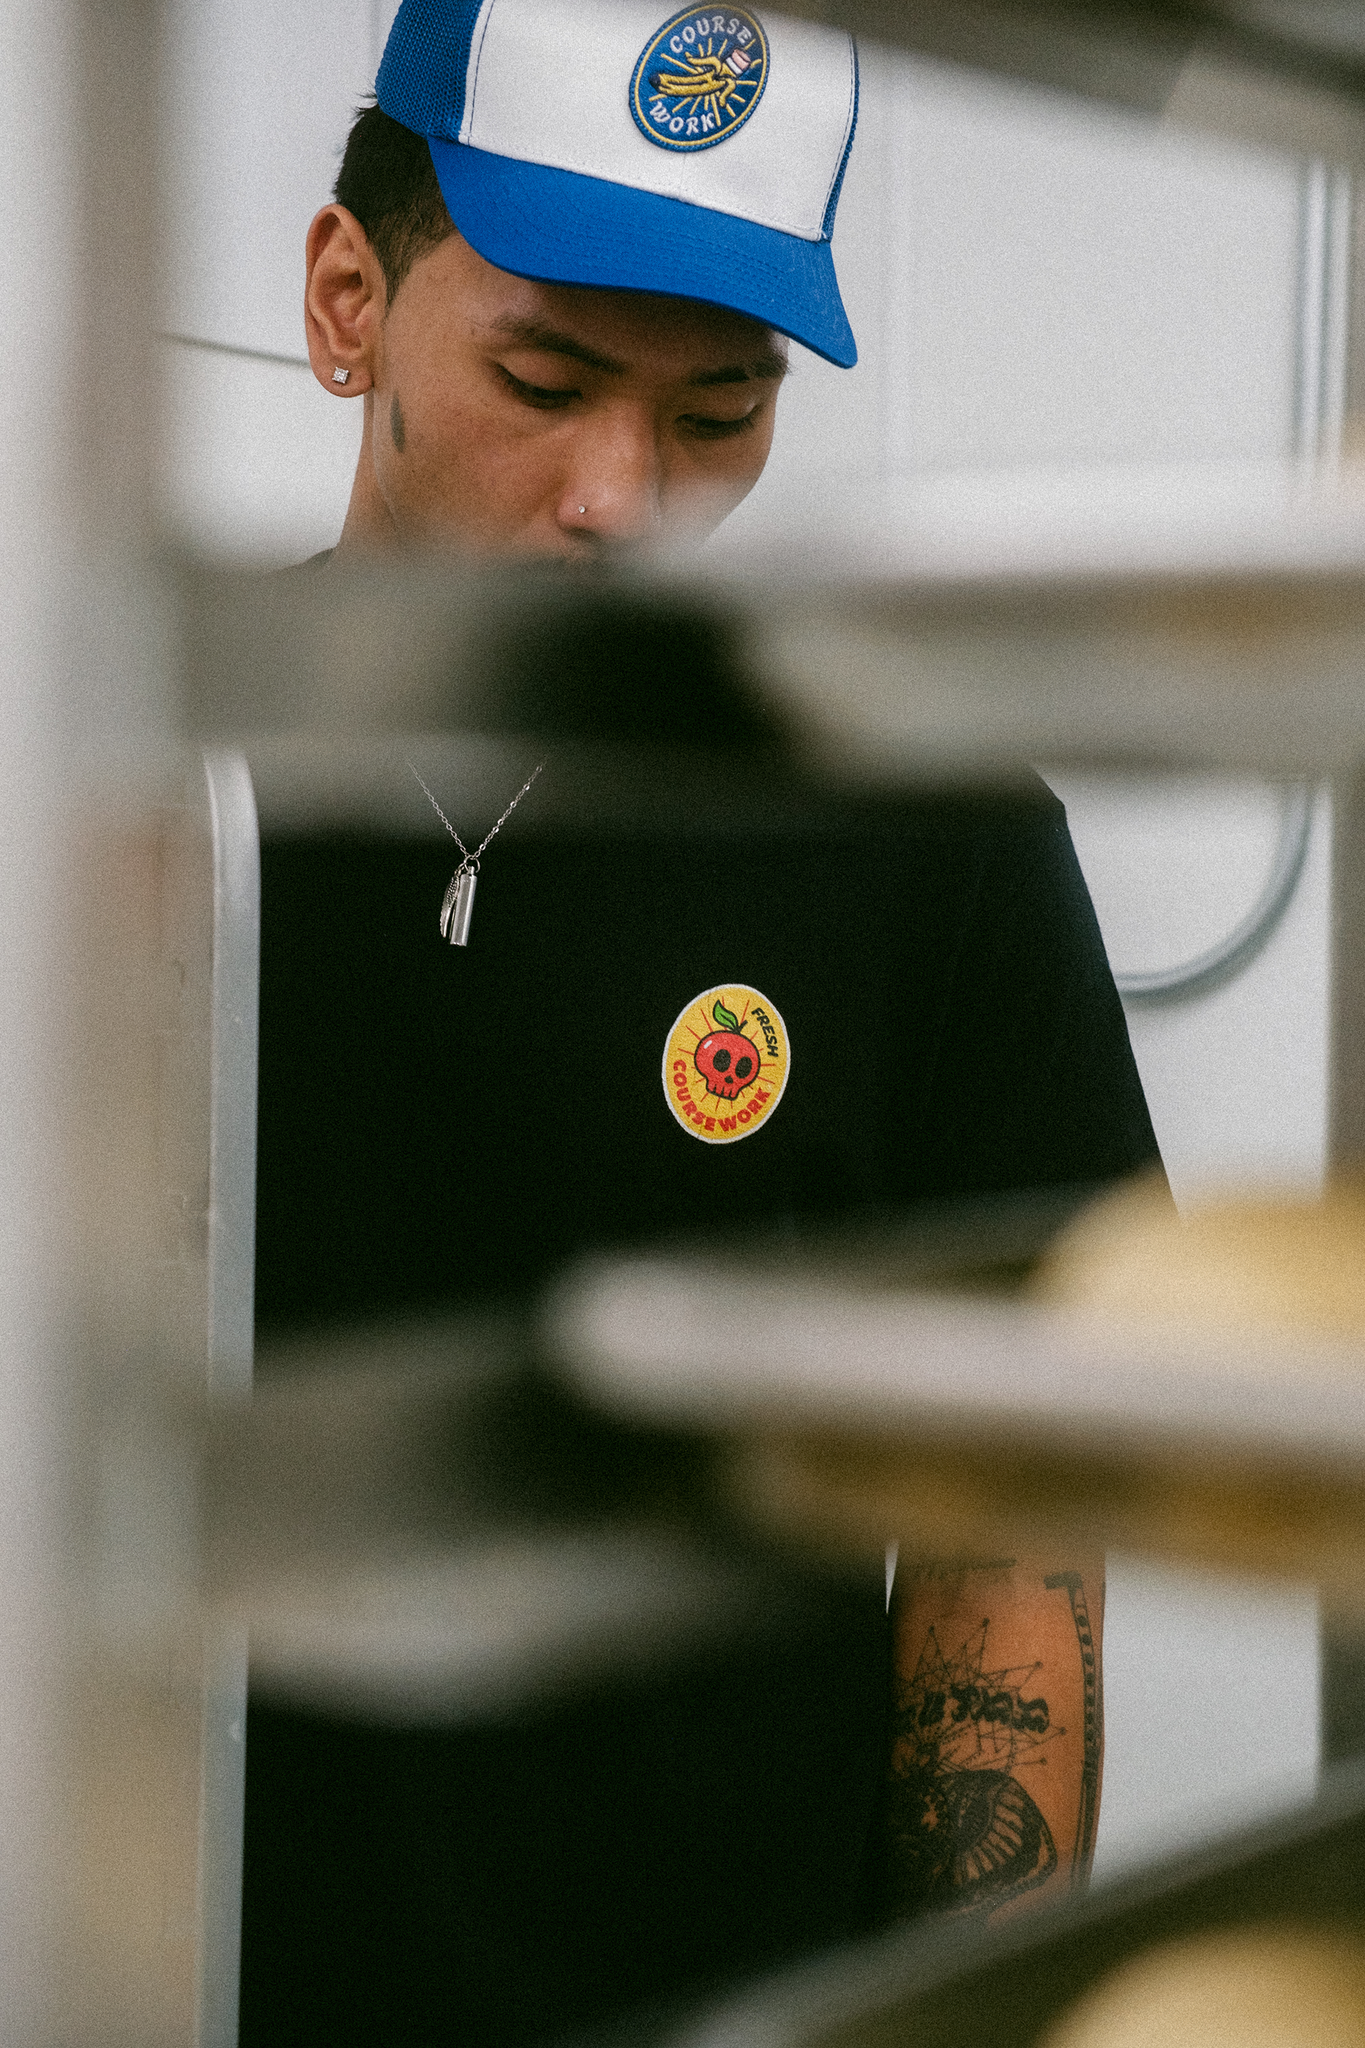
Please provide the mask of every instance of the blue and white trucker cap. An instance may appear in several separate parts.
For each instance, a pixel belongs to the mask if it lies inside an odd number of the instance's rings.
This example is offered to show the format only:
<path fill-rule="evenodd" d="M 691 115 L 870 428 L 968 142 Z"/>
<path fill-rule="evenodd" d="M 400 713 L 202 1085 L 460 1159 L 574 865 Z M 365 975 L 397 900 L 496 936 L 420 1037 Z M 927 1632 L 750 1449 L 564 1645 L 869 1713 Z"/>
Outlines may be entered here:
<path fill-rule="evenodd" d="M 544 281 L 668 294 L 717 304 L 752 316 L 845 368 L 856 362 L 857 350 L 838 290 L 829 238 L 856 122 L 858 83 L 856 48 L 846 34 L 744 7 L 694 8 L 660 17 L 660 0 L 402 0 L 378 74 L 375 94 L 384 113 L 427 139 L 451 220 L 478 254 L 503 270 Z"/>

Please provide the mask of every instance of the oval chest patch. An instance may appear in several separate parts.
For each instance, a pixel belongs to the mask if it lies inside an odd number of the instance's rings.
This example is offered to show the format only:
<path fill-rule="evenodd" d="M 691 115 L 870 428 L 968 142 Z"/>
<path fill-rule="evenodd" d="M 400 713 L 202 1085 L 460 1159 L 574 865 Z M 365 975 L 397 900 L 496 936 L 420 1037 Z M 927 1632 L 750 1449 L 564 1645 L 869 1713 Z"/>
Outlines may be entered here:
<path fill-rule="evenodd" d="M 668 1033 L 663 1057 L 662 1076 L 666 1100 L 677 1121 L 692 1135 L 707 1143 L 728 1144 L 753 1134 L 769 1121 L 782 1097 L 790 1070 L 790 1049 L 785 1024 L 775 1006 L 758 991 L 744 984 L 725 984 L 707 990 L 686 1005 Z"/>

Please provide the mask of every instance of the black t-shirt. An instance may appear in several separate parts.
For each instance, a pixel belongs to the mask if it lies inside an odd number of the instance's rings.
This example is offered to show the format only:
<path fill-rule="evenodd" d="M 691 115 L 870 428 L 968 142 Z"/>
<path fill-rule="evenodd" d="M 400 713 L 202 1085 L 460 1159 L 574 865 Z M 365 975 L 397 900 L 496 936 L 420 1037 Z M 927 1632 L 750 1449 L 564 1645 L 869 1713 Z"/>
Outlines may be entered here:
<path fill-rule="evenodd" d="M 567 817 L 533 815 L 545 782 L 574 772 L 556 761 L 485 857 L 468 948 L 445 945 L 436 918 L 458 852 L 438 842 L 321 837 L 269 839 L 264 850 L 258 1309 L 263 1328 L 519 1297 L 587 1249 L 709 1236 L 749 1248 L 788 1231 L 903 1214 L 919 1205 L 1005 1191 L 1106 1182 L 1153 1162 L 1157 1150 L 1097 927 L 1058 803 L 1042 787 L 991 797 L 854 800 L 790 783 L 731 782 L 695 823 L 685 823 L 688 771 L 642 758 L 629 765 L 634 808 L 624 820 L 609 779 Z M 773 1003 L 787 1026 L 792 1070 L 781 1102 L 742 1143 L 700 1143 L 672 1117 L 660 1077 L 665 1040 L 678 1012 L 709 987 L 745 983 Z"/>
<path fill-rule="evenodd" d="M 974 1196 L 1101 1184 L 1155 1161 L 1156 1148 L 1106 958 L 1059 805 L 1037 781 L 991 795 L 853 795 L 780 770 L 761 718 L 682 626 L 648 617 L 631 634 L 614 693 L 600 636 L 585 628 L 578 653 L 526 662 L 503 704 L 503 731 L 553 730 L 545 773 L 485 857 L 467 950 L 441 940 L 437 913 L 458 852 L 446 842 L 336 833 L 268 836 L 264 845 L 257 1302 L 262 1331 L 526 1300 L 569 1261 L 592 1249 L 704 1239 L 731 1251 L 794 1243 Z M 794 1593 L 790 1612 L 701 1660 L 485 1723 L 404 1731 L 339 1725 L 255 1701 L 249 1733 L 243 1982 L 243 2048 L 394 2038 L 532 2043 L 771 1964 L 852 1932 L 885 1742 L 886 1629 L 880 1584 Z M 663 1052 L 674 1019 L 706 989 L 736 982 L 760 992 L 786 1023 L 791 1069 L 783 1097 L 743 1142 L 710 1146 L 680 1127 L 663 1092 Z M 710 751 L 659 752 L 676 705 Z M 527 770 L 513 748 L 506 794 Z"/>

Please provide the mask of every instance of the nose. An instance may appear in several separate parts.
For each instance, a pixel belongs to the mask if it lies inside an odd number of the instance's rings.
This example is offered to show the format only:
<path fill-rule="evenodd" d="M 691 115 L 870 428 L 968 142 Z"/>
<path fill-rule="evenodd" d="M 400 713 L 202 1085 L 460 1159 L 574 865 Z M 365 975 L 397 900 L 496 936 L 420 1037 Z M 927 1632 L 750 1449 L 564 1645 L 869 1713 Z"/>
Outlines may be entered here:
<path fill-rule="evenodd" d="M 560 497 L 557 516 L 561 529 L 585 539 L 620 545 L 645 540 L 658 530 L 661 506 L 660 456 L 654 420 L 637 407 L 625 405 L 585 419 L 573 446 Z"/>

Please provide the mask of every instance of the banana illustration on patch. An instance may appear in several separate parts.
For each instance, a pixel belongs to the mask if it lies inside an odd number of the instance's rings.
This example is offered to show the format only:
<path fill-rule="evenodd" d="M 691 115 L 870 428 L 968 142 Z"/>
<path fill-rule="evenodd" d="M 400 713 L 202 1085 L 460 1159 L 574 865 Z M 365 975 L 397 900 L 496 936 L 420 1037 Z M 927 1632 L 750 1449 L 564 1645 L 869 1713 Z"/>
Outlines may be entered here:
<path fill-rule="evenodd" d="M 709 101 L 718 113 L 726 106 L 737 88 L 740 75 L 721 57 L 709 54 L 689 57 L 685 61 L 687 68 L 683 73 L 656 73 L 649 82 L 655 91 L 668 97 Z M 734 52 L 731 59 L 740 57 L 741 53 Z"/>

